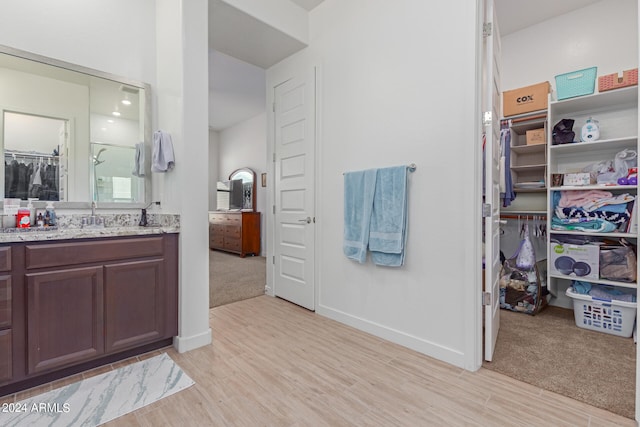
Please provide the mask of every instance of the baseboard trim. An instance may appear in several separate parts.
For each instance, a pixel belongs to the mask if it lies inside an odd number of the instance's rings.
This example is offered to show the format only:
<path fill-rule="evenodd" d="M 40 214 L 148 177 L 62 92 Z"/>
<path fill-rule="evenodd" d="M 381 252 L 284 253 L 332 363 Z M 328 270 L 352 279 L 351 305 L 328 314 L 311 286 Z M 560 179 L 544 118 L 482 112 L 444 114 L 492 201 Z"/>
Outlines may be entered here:
<path fill-rule="evenodd" d="M 184 353 L 197 348 L 206 346 L 212 343 L 212 331 L 209 327 L 205 332 L 192 336 L 188 337 L 184 337 L 178 336 L 174 337 L 173 345 L 176 350 L 180 353 Z"/>
<path fill-rule="evenodd" d="M 386 340 L 398 344 L 439 360 L 464 369 L 465 363 L 465 357 L 464 353 L 403 332 L 332 308 L 319 304 L 317 308 L 316 313 Z"/>

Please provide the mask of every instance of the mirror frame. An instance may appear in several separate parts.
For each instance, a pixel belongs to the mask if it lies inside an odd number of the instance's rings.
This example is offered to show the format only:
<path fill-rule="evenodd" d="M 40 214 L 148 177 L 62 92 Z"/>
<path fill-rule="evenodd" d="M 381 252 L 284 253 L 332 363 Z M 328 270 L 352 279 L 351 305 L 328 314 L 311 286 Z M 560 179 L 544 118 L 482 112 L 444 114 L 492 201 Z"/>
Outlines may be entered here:
<path fill-rule="evenodd" d="M 93 76 L 144 89 L 145 97 L 144 128 L 145 159 L 151 159 L 151 142 L 152 134 L 151 123 L 152 119 L 151 108 L 151 86 L 147 83 L 142 82 L 117 75 L 44 56 L 3 45 L 0 45 L 0 54 L 5 54 L 84 74 Z M 140 202 L 104 203 L 98 205 L 98 209 L 126 209 L 143 208 L 149 204 L 152 199 L 152 185 L 150 161 L 145 161 L 144 200 Z M 55 207 L 62 209 L 91 209 L 91 200 L 85 201 L 75 201 L 55 202 Z M 33 201 L 36 208 L 45 207 L 46 201 Z M 25 200 L 20 203 L 26 206 L 27 201 Z M 0 206 L 3 206 L 3 202 L 0 198 Z M 92 196 L 88 194 L 88 199 Z"/>
<path fill-rule="evenodd" d="M 256 213 L 256 173 L 250 168 L 246 167 L 244 168 L 240 168 L 233 171 L 229 176 L 229 180 L 237 179 L 238 178 L 233 178 L 235 174 L 242 173 L 246 173 L 251 174 L 253 179 L 252 182 L 252 211 Z M 244 201 L 244 196 L 243 199 Z"/>

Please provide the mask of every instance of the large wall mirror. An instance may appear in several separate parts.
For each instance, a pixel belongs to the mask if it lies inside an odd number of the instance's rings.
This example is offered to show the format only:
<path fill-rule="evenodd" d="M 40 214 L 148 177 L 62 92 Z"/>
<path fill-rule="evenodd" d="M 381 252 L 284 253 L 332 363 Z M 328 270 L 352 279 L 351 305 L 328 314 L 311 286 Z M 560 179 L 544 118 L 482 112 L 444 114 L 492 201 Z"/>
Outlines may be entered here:
<path fill-rule="evenodd" d="M 7 198 L 55 200 L 60 207 L 83 207 L 96 200 L 101 207 L 137 207 L 145 205 L 151 194 L 149 164 L 140 164 L 139 158 L 150 158 L 149 151 L 151 135 L 150 124 L 150 85 L 0 45 L 0 148 L 4 156 L 3 171 L 0 175 L 0 199 Z M 140 150 L 144 150 L 147 155 L 139 156 Z"/>
<path fill-rule="evenodd" d="M 230 174 L 229 179 L 231 181 L 239 180 L 242 181 L 242 209 L 249 211 L 256 211 L 255 201 L 256 183 L 256 174 L 251 168 L 242 168 L 236 170 Z"/>

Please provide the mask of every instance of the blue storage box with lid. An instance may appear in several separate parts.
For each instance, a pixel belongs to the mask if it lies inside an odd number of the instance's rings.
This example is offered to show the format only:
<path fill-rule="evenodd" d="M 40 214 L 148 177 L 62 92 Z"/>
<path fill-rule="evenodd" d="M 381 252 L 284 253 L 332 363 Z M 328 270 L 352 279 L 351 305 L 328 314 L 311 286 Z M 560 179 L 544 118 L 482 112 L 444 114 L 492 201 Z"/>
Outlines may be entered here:
<path fill-rule="evenodd" d="M 557 100 L 560 100 L 585 95 L 593 94 L 595 89 L 595 83 L 596 79 L 597 67 L 592 67 L 576 71 L 555 76 L 556 84 Z"/>

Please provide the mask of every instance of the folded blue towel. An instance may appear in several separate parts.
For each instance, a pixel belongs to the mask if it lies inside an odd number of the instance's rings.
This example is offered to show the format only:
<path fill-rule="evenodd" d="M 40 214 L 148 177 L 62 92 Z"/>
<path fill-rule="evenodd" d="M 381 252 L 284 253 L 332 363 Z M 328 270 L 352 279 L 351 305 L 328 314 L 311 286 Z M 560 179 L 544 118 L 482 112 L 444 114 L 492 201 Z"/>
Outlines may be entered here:
<path fill-rule="evenodd" d="M 344 222 L 343 251 L 347 258 L 355 260 L 361 263 L 365 263 L 366 257 L 367 247 L 369 240 L 369 233 L 371 214 L 373 207 L 373 201 L 376 184 L 377 169 L 371 169 L 363 171 L 344 173 Z"/>
<path fill-rule="evenodd" d="M 406 165 L 379 169 L 377 174 L 369 234 L 369 248 L 371 252 L 372 260 L 376 265 L 387 266 L 401 266 L 404 262 L 404 250 L 406 235 L 407 213 L 407 170 Z"/>

